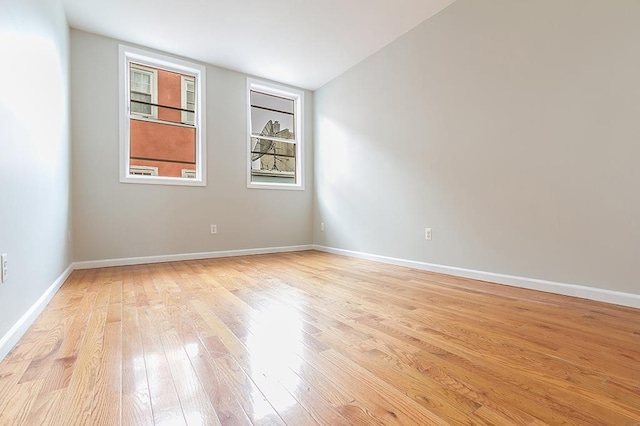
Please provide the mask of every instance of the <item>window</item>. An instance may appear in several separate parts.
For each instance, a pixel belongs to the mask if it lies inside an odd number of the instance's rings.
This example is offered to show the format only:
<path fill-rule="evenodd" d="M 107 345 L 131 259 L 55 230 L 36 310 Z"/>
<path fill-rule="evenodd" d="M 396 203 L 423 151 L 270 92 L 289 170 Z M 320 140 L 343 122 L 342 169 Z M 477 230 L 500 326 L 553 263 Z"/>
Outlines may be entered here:
<path fill-rule="evenodd" d="M 248 166 L 247 179 L 249 188 L 290 189 L 304 189 L 303 180 L 303 147 L 302 108 L 304 96 L 304 92 L 248 78 L 247 83 L 248 122 Z"/>
<path fill-rule="evenodd" d="M 143 116 L 157 118 L 157 108 L 152 105 L 157 103 L 157 70 L 146 68 L 132 63 L 130 68 L 131 102 L 131 113 Z"/>
<path fill-rule="evenodd" d="M 193 78 L 183 76 L 181 80 L 182 106 L 182 122 L 186 124 L 194 124 L 195 98 L 195 82 Z"/>
<path fill-rule="evenodd" d="M 187 185 L 206 185 L 205 148 L 205 68 L 197 64 L 121 45 L 120 50 L 120 116 L 121 120 L 120 165 L 120 182 L 137 183 Z"/>
<path fill-rule="evenodd" d="M 194 179 L 196 178 L 196 171 L 194 170 L 186 169 L 182 169 L 181 173 L 183 178 L 187 178 Z"/>

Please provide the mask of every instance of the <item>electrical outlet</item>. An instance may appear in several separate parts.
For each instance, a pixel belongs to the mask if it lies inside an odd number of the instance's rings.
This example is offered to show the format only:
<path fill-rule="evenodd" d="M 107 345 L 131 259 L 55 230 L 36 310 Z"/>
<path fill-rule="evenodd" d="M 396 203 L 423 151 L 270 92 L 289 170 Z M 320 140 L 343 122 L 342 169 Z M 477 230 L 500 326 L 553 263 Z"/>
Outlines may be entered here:
<path fill-rule="evenodd" d="M 5 253 L 0 256 L 0 282 L 4 283 L 8 278 L 8 263 L 7 254 Z"/>
<path fill-rule="evenodd" d="M 425 228 L 425 240 L 432 240 L 432 229 L 430 228 Z"/>
<path fill-rule="evenodd" d="M 320 225 L 320 229 L 323 233 L 325 230 L 325 225 L 323 221 Z"/>
<path fill-rule="evenodd" d="M 210 226 L 210 233 L 213 234 L 217 234 L 217 225 L 213 224 L 211 225 Z"/>

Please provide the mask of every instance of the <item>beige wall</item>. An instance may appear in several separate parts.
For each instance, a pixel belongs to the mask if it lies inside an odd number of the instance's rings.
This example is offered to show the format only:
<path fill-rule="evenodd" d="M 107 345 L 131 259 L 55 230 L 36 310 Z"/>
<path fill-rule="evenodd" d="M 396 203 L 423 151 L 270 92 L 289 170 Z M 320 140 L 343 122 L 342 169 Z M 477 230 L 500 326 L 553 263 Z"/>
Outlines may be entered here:
<path fill-rule="evenodd" d="M 75 241 L 75 261 L 82 261 L 243 249 L 312 244 L 312 209 L 313 93 L 306 93 L 306 191 L 246 189 L 246 75 L 207 65 L 207 187 L 124 184 L 119 182 L 118 154 L 119 149 L 118 84 L 118 41 L 77 30 L 71 30 L 71 94 L 73 147 L 73 173 Z M 218 224 L 218 235 L 209 235 L 209 224 Z"/>
<path fill-rule="evenodd" d="M 68 238 L 70 227 L 70 150 L 68 102 L 68 28 L 61 1 L 57 0 L 0 0 L 0 127 L 0 253 L 7 253 L 9 262 L 9 279 L 0 286 L 0 360 L 25 328 L 12 335 L 6 334 L 59 277 L 70 264 L 72 248 Z"/>
<path fill-rule="evenodd" d="M 500 0 L 460 0 L 325 86 L 315 92 L 315 182 L 314 242 L 327 246 L 438 264 L 640 294 L 636 270 L 640 260 L 640 41 L 640 1 L 554 0 L 524 1 Z M 424 241 L 424 227 L 433 227 L 433 241 Z M 320 222 L 326 223 L 326 232 L 320 232 Z"/>

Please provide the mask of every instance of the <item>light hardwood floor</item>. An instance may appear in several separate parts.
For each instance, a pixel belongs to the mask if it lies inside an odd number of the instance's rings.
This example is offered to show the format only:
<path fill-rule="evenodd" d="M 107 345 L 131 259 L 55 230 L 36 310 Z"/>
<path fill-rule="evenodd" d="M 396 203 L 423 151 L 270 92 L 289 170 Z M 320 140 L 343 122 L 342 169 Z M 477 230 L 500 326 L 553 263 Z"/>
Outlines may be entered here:
<path fill-rule="evenodd" d="M 29 331 L 0 366 L 0 425 L 177 425 L 253 424 L 326 425 L 365 424 L 640 425 L 640 310 L 480 282 L 310 251 L 304 252 L 75 271 Z"/>

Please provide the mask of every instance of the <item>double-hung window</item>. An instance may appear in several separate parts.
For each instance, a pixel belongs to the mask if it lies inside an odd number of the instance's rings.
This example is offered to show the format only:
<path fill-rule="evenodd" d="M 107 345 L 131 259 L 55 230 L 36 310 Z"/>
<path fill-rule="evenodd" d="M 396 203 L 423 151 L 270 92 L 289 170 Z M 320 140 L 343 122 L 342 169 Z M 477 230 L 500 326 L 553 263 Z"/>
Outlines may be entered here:
<path fill-rule="evenodd" d="M 130 183 L 170 184 L 179 185 L 206 185 L 205 148 L 205 104 L 204 100 L 206 77 L 205 68 L 201 65 L 130 47 L 120 45 L 120 117 L 121 125 L 120 140 L 120 181 Z"/>
<path fill-rule="evenodd" d="M 248 122 L 249 131 L 248 135 L 247 184 L 249 188 L 290 189 L 304 189 L 303 180 L 303 114 L 304 92 L 297 90 L 248 78 L 247 83 Z"/>

